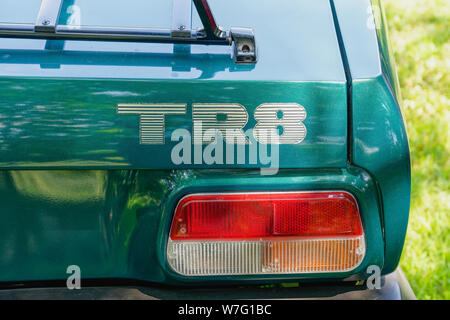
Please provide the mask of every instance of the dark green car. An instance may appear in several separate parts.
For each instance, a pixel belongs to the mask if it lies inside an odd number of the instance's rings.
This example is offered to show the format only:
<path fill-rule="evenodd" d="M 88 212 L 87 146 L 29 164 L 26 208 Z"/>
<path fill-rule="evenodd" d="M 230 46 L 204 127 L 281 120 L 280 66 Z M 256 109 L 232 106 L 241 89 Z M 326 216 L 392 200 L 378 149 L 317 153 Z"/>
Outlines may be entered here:
<path fill-rule="evenodd" d="M 410 199 L 411 174 L 408 141 L 400 107 L 400 94 L 381 5 L 378 0 L 227 0 L 121 1 L 95 0 L 1 0 L 0 13 L 0 299 L 25 298 L 162 298 L 166 299 L 261 298 L 411 299 L 415 297 L 398 266 L 407 228 Z"/>

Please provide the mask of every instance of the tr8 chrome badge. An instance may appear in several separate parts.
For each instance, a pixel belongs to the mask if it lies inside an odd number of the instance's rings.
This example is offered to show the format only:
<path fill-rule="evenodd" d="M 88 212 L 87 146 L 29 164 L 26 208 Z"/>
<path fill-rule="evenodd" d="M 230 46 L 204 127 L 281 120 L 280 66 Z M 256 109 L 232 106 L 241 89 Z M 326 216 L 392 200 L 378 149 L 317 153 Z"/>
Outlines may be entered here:
<path fill-rule="evenodd" d="M 253 135 L 256 141 L 267 144 L 266 131 L 273 130 L 279 133 L 276 140 L 278 144 L 298 144 L 305 139 L 307 131 L 303 122 L 307 115 L 304 107 L 296 103 L 263 103 L 255 109 L 254 118 L 257 122 L 253 130 Z M 219 131 L 228 143 L 249 143 L 243 128 L 247 125 L 249 115 L 245 107 L 236 103 L 193 103 L 192 108 L 193 132 L 194 142 L 197 137 L 202 137 L 205 132 L 212 129 Z M 186 114 L 187 104 L 169 104 L 118 104 L 117 109 L 118 114 L 135 114 L 140 116 L 140 144 L 164 144 L 165 128 L 165 116 Z"/>

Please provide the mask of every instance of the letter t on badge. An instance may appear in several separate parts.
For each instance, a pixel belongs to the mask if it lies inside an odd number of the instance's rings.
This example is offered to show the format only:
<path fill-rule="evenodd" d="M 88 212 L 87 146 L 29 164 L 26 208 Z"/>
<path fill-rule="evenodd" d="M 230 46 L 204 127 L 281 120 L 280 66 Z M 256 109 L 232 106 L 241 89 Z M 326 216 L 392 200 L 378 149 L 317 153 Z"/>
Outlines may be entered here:
<path fill-rule="evenodd" d="M 182 114 L 186 114 L 186 104 L 117 104 L 117 114 L 136 114 L 140 115 L 140 144 L 164 144 L 165 126 L 165 115 Z"/>

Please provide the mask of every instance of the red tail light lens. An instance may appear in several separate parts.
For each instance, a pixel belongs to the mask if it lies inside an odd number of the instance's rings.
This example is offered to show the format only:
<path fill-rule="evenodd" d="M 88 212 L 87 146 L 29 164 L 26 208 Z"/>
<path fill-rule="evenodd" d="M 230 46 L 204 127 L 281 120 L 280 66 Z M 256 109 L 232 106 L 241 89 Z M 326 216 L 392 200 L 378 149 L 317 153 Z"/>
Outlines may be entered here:
<path fill-rule="evenodd" d="M 190 195 L 182 199 L 177 206 L 172 225 L 167 250 L 167 258 L 169 263 L 176 272 L 187 276 L 204 275 L 225 275 L 294 273 L 340 272 L 352 270 L 360 264 L 365 253 L 365 238 L 356 199 L 347 192 L 339 191 L 328 192 L 247 193 L 231 194 L 198 194 Z"/>
<path fill-rule="evenodd" d="M 324 193 L 317 192 L 313 193 L 257 194 L 193 195 L 183 198 L 177 207 L 170 236 L 173 241 L 186 240 L 211 240 L 215 239 L 244 240 L 278 237 L 292 237 L 296 238 L 313 237 L 321 237 L 358 236 L 362 235 L 362 227 L 356 201 L 348 193 L 338 192 L 332 192 Z"/>

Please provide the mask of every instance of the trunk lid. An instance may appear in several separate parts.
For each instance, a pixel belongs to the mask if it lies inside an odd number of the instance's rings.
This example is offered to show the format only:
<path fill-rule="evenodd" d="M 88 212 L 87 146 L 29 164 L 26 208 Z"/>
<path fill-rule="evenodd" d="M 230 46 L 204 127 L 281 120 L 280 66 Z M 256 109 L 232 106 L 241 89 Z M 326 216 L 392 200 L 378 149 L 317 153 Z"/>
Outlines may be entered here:
<path fill-rule="evenodd" d="M 257 125 L 254 115 L 256 108 L 262 104 L 300 104 L 307 114 L 303 122 L 307 134 L 301 143 L 280 145 L 279 168 L 345 167 L 347 147 L 347 104 L 346 81 L 329 1 L 285 1 L 281 3 L 266 0 L 226 1 L 210 1 L 210 5 L 218 23 L 226 30 L 235 25 L 254 28 L 258 50 L 258 62 L 254 65 L 237 65 L 231 57 L 232 47 L 205 45 L 176 45 L 170 44 L 14 39 L 0 38 L 0 84 L 1 88 L 0 113 L 0 168 L 155 168 L 159 169 L 217 167 L 258 167 L 267 165 L 258 158 L 256 163 L 248 162 L 250 152 L 247 145 L 245 163 L 221 164 L 174 164 L 170 153 L 178 142 L 170 139 L 174 130 L 182 128 L 192 131 L 192 104 L 238 104 L 244 107 L 249 116 L 244 131 Z M 71 24 L 136 27 L 171 27 L 171 1 L 150 1 L 131 0 L 112 5 L 106 0 L 91 1 L 78 0 L 64 2 L 59 24 Z M 186 104 L 185 114 L 165 115 L 164 144 L 143 144 L 140 138 L 140 119 L 138 114 L 119 114 L 117 106 L 121 104 L 159 104 Z M 39 7 L 39 1 L 22 0 L 20 10 L 16 1 L 7 0 L 0 3 L 0 22 L 34 23 Z M 201 24 L 193 8 L 193 29 Z"/>

